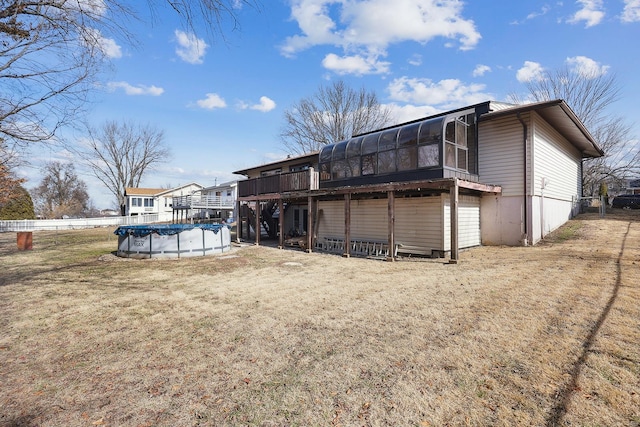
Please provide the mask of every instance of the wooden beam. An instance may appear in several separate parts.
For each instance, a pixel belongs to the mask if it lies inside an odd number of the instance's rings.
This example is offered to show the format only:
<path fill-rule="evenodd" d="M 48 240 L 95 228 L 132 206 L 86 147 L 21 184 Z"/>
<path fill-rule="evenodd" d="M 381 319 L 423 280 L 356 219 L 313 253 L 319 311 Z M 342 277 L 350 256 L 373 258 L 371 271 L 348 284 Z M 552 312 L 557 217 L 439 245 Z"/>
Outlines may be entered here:
<path fill-rule="evenodd" d="M 241 207 L 241 203 L 238 199 L 236 202 L 236 219 L 235 217 L 236 223 L 236 242 L 239 243 L 241 242 L 242 232 L 242 224 Z"/>
<path fill-rule="evenodd" d="M 310 253 L 313 251 L 313 246 L 314 220 L 315 216 L 314 207 L 314 201 L 315 201 L 313 197 L 309 196 L 308 198 L 307 233 L 307 252 Z"/>
<path fill-rule="evenodd" d="M 278 199 L 279 221 L 279 248 L 282 249 L 284 248 L 284 231 L 283 233 L 284 227 L 284 204 L 282 198 Z"/>
<path fill-rule="evenodd" d="M 389 253 L 386 259 L 388 261 L 395 261 L 395 237 L 394 233 L 395 225 L 395 191 L 388 191 L 387 195 L 388 203 L 388 249 Z"/>
<path fill-rule="evenodd" d="M 258 199 L 255 202 L 255 235 L 255 245 L 260 245 L 260 239 L 261 229 L 260 225 L 261 209 L 261 203 Z"/>
<path fill-rule="evenodd" d="M 451 251 L 450 264 L 457 264 L 458 262 L 459 251 L 458 244 L 458 224 L 459 226 L 458 217 L 459 193 L 458 179 L 454 177 L 454 184 L 450 190 L 450 222 L 451 220 L 450 229 L 451 242 L 450 246 Z"/>
<path fill-rule="evenodd" d="M 351 253 L 351 235 L 350 231 L 351 215 L 351 194 L 344 194 L 344 225 L 345 245 L 343 255 L 343 257 L 350 257 Z"/>

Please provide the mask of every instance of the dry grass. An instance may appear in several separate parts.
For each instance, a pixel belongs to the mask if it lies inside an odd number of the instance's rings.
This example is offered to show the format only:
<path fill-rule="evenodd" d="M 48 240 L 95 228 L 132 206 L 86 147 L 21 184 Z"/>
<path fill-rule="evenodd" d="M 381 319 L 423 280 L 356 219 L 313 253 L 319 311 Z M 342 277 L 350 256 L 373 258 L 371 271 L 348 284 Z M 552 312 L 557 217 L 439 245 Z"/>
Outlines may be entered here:
<path fill-rule="evenodd" d="M 231 255 L 175 260 L 120 260 L 112 256 L 117 241 L 108 229 L 52 233 L 34 232 L 34 251 L 17 252 L 14 232 L 0 236 L 0 426 L 211 426 L 234 425 L 277 426 L 371 426 L 518 425 L 627 426 L 640 424 L 640 213 L 624 212 L 602 219 L 587 214 L 534 248 L 483 247 L 462 252 L 460 265 L 449 265 L 440 260 L 407 260 L 391 263 L 253 246 L 235 250 Z"/>

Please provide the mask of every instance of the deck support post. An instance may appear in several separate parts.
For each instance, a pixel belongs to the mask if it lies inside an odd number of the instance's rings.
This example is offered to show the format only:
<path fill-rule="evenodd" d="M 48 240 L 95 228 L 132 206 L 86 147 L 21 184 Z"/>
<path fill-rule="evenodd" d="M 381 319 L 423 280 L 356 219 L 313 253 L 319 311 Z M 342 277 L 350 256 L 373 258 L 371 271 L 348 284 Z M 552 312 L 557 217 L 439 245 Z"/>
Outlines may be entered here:
<path fill-rule="evenodd" d="M 239 243 L 241 242 L 242 234 L 242 224 L 241 207 L 241 203 L 238 199 L 236 202 L 236 213 L 235 217 L 236 223 L 236 242 Z"/>
<path fill-rule="evenodd" d="M 313 239 L 315 219 L 316 213 L 314 208 L 318 205 L 314 203 L 314 199 L 312 196 L 308 196 L 308 207 L 307 230 L 307 247 L 306 251 L 310 254 L 313 250 L 312 246 L 313 244 Z"/>
<path fill-rule="evenodd" d="M 449 263 L 453 264 L 457 264 L 459 259 L 458 236 L 458 225 L 459 223 L 458 218 L 459 196 L 459 187 L 458 178 L 454 178 L 453 183 L 450 189 L 450 229 L 451 240 L 450 244 L 451 254 Z"/>
<path fill-rule="evenodd" d="M 278 221 L 279 227 L 278 233 L 279 237 L 279 244 L 278 248 L 283 250 L 284 246 L 284 231 L 283 233 L 284 227 L 284 206 L 283 199 L 279 197 L 278 202 L 279 217 Z"/>
<path fill-rule="evenodd" d="M 395 224 L 395 192 L 392 190 L 387 192 L 388 206 L 388 254 L 386 260 L 391 262 L 395 261 L 395 236 L 394 232 Z"/>
<path fill-rule="evenodd" d="M 261 229 L 260 225 L 261 209 L 261 203 L 258 199 L 255 202 L 255 229 L 254 227 L 255 233 L 255 245 L 260 245 L 260 239 Z"/>
<path fill-rule="evenodd" d="M 351 217 L 351 194 L 347 192 L 344 196 L 344 226 L 345 244 L 343 253 L 343 257 L 349 258 L 351 254 L 351 235 L 350 231 Z"/>

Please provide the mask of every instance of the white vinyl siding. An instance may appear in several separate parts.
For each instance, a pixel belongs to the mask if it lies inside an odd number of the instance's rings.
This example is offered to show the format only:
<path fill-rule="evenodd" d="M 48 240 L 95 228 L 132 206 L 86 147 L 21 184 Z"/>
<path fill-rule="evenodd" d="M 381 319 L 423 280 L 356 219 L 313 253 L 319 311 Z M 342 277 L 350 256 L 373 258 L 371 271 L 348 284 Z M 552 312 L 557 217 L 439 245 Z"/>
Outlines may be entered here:
<path fill-rule="evenodd" d="M 536 115 L 534 122 L 534 173 L 533 186 L 535 195 L 540 195 L 542 190 L 542 179 L 546 178 L 547 184 L 543 196 L 560 200 L 571 201 L 580 194 L 580 172 L 581 156 L 578 150 L 574 147 L 545 121 Z"/>
<path fill-rule="evenodd" d="M 459 249 L 477 246 L 481 245 L 480 228 L 480 198 L 472 196 L 460 195 L 458 201 L 458 245 Z M 450 194 L 442 194 L 444 210 L 443 223 L 443 250 L 447 251 L 451 251 L 451 241 L 450 234 L 451 230 L 450 203 Z"/>
<path fill-rule="evenodd" d="M 325 238 L 343 238 L 345 229 L 344 228 L 344 209 L 345 203 L 342 199 L 335 201 L 318 201 L 318 208 L 319 215 L 318 222 L 318 238 L 321 240 Z"/>
<path fill-rule="evenodd" d="M 479 246 L 481 242 L 480 231 L 480 198 L 471 196 L 459 196 L 458 241 L 459 248 L 464 248 L 476 246 Z"/>
<path fill-rule="evenodd" d="M 422 247 L 426 249 L 442 250 L 442 232 L 443 214 L 441 201 L 440 197 L 435 196 L 431 197 L 396 198 L 395 209 L 395 228 L 394 235 L 396 243 L 411 246 Z"/>
<path fill-rule="evenodd" d="M 479 127 L 478 148 L 479 182 L 498 185 L 502 186 L 502 195 L 505 197 L 524 194 L 523 161 L 523 127 L 516 117 L 512 116 L 487 122 L 479 121 Z M 530 116 L 525 113 L 523 119 L 527 124 Z M 530 125 L 527 130 L 531 132 Z"/>
<path fill-rule="evenodd" d="M 351 200 L 351 240 L 388 241 L 388 200 L 386 198 L 382 199 Z"/>
<path fill-rule="evenodd" d="M 450 251 L 450 220 L 449 211 L 450 197 L 447 192 L 439 196 L 399 198 L 395 198 L 395 221 L 394 236 L 396 244 L 419 247 L 426 250 L 443 251 Z M 388 199 L 351 200 L 351 240 L 376 241 L 384 242 L 388 240 Z M 466 248 L 480 245 L 480 197 L 461 195 L 459 199 L 459 248 Z M 344 200 L 319 202 L 320 215 L 319 220 L 318 238 L 321 242 L 326 238 L 344 239 Z"/>

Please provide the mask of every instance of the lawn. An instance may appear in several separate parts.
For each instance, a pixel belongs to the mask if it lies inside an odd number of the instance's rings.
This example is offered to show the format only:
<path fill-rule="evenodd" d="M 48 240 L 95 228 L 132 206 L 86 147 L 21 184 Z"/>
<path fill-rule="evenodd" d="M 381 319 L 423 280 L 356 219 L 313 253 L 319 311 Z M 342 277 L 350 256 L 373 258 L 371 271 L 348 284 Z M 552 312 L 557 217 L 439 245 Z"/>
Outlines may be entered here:
<path fill-rule="evenodd" d="M 33 251 L 17 251 L 15 233 L 0 233 L 0 426 L 515 426 L 640 426 L 640 211 L 618 212 L 603 219 L 590 213 L 576 218 L 535 247 L 480 247 L 460 252 L 460 264 L 448 264 L 444 259 L 404 259 L 388 262 L 247 245 L 222 255 L 172 260 L 136 260 L 113 257 L 118 242 L 111 229 L 33 233 Z"/>

